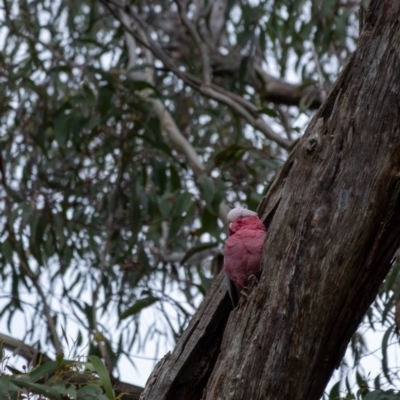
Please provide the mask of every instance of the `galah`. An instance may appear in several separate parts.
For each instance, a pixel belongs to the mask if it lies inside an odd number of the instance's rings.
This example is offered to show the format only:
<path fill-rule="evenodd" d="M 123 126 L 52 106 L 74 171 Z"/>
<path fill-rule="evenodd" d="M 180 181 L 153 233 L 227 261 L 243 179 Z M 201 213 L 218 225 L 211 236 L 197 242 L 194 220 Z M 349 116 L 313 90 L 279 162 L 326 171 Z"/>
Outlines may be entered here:
<path fill-rule="evenodd" d="M 257 213 L 240 207 L 232 209 L 228 214 L 229 230 L 229 236 L 225 243 L 224 252 L 224 270 L 227 276 L 228 289 L 234 307 L 238 300 L 238 292 L 240 292 L 245 288 L 248 279 L 252 274 L 259 278 L 261 273 L 260 267 L 263 250 L 263 245 L 266 233 L 265 227 L 259 218 Z"/>

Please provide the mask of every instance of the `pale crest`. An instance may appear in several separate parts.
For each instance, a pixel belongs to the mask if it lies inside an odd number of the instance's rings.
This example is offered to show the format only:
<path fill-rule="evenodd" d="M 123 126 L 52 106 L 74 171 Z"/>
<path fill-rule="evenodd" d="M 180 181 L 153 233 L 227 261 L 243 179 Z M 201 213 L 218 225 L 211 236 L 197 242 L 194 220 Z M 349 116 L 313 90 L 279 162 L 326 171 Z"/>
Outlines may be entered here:
<path fill-rule="evenodd" d="M 233 208 L 228 214 L 227 216 L 229 224 L 243 218 L 255 216 L 259 216 L 256 212 L 240 207 L 236 207 L 238 208 Z"/>

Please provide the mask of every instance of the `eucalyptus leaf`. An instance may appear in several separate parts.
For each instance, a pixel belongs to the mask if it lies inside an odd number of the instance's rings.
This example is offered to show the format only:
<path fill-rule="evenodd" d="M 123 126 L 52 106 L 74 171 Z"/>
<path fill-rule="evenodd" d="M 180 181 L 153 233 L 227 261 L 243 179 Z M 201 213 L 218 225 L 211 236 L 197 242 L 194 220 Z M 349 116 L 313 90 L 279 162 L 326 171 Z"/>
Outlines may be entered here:
<path fill-rule="evenodd" d="M 159 298 L 151 296 L 147 296 L 149 297 L 145 297 L 138 300 L 131 306 L 121 314 L 121 318 L 122 320 L 137 314 L 145 308 L 150 306 L 160 300 Z"/>

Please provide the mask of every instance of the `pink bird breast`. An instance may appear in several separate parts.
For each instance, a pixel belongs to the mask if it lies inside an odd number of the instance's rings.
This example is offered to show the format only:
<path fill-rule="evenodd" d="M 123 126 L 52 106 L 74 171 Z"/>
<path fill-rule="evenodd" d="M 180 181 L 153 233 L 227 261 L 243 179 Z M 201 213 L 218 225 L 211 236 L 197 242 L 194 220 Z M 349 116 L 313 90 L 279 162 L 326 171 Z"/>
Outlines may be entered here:
<path fill-rule="evenodd" d="M 263 250 L 263 245 L 266 233 L 265 227 L 257 215 L 252 215 L 230 222 L 230 235 L 227 240 L 224 249 L 224 270 L 229 276 L 239 291 L 243 290 L 246 285 L 248 277 L 253 274 L 259 278 L 261 272 L 260 267 Z"/>

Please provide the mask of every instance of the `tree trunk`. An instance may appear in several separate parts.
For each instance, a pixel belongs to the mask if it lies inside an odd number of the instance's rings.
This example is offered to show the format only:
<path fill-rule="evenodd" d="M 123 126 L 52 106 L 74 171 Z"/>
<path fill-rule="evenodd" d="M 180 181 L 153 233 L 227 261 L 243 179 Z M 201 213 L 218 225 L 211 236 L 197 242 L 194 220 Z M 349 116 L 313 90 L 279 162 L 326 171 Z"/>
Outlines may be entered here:
<path fill-rule="evenodd" d="M 221 281 L 216 283 L 173 353 L 160 362 L 150 378 L 141 399 L 201 399 L 205 400 L 230 399 L 301 399 L 314 400 L 320 397 L 334 369 L 339 365 L 349 341 L 374 298 L 391 264 L 391 260 L 400 241 L 400 2 L 389 0 L 372 0 L 358 47 L 338 79 L 331 92 L 286 163 L 280 175 L 259 207 L 259 213 L 268 229 L 265 245 L 261 279 L 248 298 L 243 298 L 226 323 L 227 306 Z M 199 341 L 201 337 L 204 344 L 203 352 L 199 351 Z M 222 343 L 217 339 L 224 330 Z M 218 333 L 213 343 L 213 330 Z"/>
<path fill-rule="evenodd" d="M 175 400 L 184 399 L 196 400 L 201 398 L 202 392 L 212 371 L 219 353 L 224 330 L 232 307 L 225 283 L 223 272 L 217 278 L 207 296 L 193 317 L 178 343 L 172 354 L 168 353 L 157 365 L 148 380 L 140 399 Z"/>

